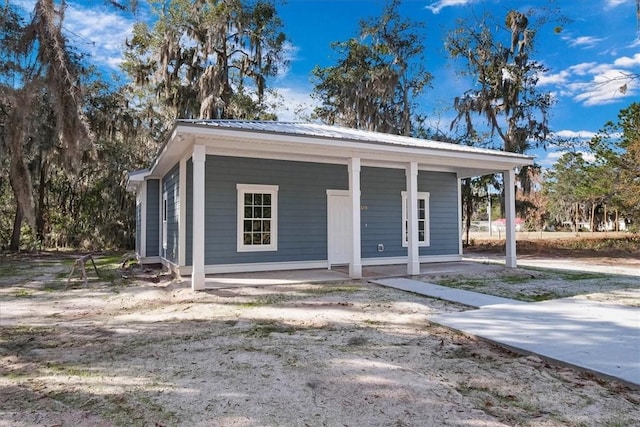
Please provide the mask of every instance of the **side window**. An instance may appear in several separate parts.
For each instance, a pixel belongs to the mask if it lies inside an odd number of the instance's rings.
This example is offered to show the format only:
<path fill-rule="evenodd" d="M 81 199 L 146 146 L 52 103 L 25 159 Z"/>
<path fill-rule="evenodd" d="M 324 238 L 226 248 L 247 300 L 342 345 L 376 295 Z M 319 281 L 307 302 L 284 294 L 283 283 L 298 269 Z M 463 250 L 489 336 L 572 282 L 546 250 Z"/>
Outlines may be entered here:
<path fill-rule="evenodd" d="M 237 252 L 262 251 L 277 251 L 278 193 L 278 186 L 266 185 L 237 184 Z"/>
<path fill-rule="evenodd" d="M 167 234 L 168 234 L 167 230 L 168 208 L 167 193 L 163 191 L 162 202 L 162 247 L 165 251 L 167 248 Z"/>
<path fill-rule="evenodd" d="M 429 217 L 429 192 L 419 192 L 417 201 L 418 233 L 418 242 L 419 246 L 430 246 L 430 237 L 429 232 L 430 228 Z M 401 193 L 402 197 L 402 244 L 404 247 L 408 246 L 408 200 L 406 190 Z"/>

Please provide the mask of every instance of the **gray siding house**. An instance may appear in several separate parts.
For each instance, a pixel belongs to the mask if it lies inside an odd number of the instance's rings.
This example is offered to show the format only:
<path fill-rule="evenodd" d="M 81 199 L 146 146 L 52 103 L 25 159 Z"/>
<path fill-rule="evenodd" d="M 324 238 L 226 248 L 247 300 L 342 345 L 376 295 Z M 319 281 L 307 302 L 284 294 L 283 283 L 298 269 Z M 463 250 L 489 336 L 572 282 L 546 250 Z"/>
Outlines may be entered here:
<path fill-rule="evenodd" d="M 206 274 L 253 271 L 323 268 L 348 264 L 350 277 L 361 278 L 363 265 L 407 264 L 407 274 L 418 274 L 420 263 L 461 260 L 461 234 L 460 178 L 502 172 L 507 192 L 507 266 L 516 267 L 514 169 L 532 163 L 532 157 L 440 142 L 317 124 L 226 120 L 178 120 L 150 169 L 129 173 L 128 188 L 136 193 L 136 251 L 143 263 L 162 263 L 180 275 L 191 275 L 192 289 L 204 289 Z"/>

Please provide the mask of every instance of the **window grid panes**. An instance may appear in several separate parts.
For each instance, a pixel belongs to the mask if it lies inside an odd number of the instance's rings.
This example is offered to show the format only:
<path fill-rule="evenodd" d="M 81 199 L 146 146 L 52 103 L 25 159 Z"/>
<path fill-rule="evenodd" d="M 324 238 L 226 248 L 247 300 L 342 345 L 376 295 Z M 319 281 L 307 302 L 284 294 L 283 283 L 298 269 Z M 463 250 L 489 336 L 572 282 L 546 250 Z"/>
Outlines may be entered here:
<path fill-rule="evenodd" d="M 429 226 L 428 222 L 429 220 L 428 215 L 429 206 L 428 201 L 429 193 L 418 193 L 417 203 L 418 235 L 418 242 L 420 246 L 429 246 L 429 232 L 428 228 Z M 408 244 L 409 239 L 408 208 L 409 202 L 404 191 L 402 192 L 403 206 L 403 247 Z"/>
<path fill-rule="evenodd" d="M 271 194 L 267 193 L 244 193 L 244 200 L 243 237 L 243 245 L 253 246 L 270 245 L 271 241 L 272 201 Z"/>

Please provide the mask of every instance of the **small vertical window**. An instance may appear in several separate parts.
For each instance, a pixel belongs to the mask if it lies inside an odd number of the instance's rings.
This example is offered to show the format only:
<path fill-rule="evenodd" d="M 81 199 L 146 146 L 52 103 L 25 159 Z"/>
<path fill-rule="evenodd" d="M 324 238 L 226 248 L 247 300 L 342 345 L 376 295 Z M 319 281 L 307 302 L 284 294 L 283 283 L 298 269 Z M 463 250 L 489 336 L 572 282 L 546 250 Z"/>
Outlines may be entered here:
<path fill-rule="evenodd" d="M 238 196 L 238 243 L 237 248 L 238 252 L 257 251 L 277 251 L 277 204 L 278 186 L 237 184 Z"/>
<path fill-rule="evenodd" d="M 168 201 L 167 192 L 163 193 L 162 206 L 162 248 L 166 250 L 167 246 L 167 235 L 168 233 L 167 228 L 168 210 L 167 212 L 168 206 Z"/>
<path fill-rule="evenodd" d="M 419 192 L 417 200 L 418 237 L 418 242 L 419 246 L 430 246 L 429 225 L 429 192 Z M 406 191 L 401 192 L 402 198 L 402 244 L 404 247 L 408 246 L 408 200 Z"/>

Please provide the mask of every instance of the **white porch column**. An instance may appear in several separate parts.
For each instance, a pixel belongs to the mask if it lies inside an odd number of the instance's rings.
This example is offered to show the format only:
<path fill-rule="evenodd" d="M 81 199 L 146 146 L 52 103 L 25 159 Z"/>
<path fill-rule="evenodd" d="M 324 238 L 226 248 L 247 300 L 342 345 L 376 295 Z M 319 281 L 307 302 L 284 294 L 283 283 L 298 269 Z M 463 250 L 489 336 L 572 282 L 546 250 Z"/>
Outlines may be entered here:
<path fill-rule="evenodd" d="M 192 290 L 201 290 L 205 288 L 205 273 L 204 269 L 205 261 L 205 172 L 206 148 L 200 145 L 195 145 L 193 149 L 193 154 L 192 158 L 193 164 L 193 192 L 192 196 L 193 202 L 193 218 L 192 222 L 193 226 L 192 275 Z"/>
<path fill-rule="evenodd" d="M 147 182 L 146 178 L 139 188 L 139 194 L 141 206 L 141 213 L 140 211 L 141 219 L 140 223 L 141 229 L 139 247 L 139 254 L 141 258 L 146 258 L 147 234 Z"/>
<path fill-rule="evenodd" d="M 407 268 L 408 275 L 418 275 L 420 272 L 419 251 L 418 234 L 418 184 L 417 180 L 418 174 L 418 166 L 417 162 L 412 162 L 406 165 L 406 170 L 407 210 L 407 226 L 408 238 L 407 247 L 408 251 Z"/>
<path fill-rule="evenodd" d="M 464 252 L 463 243 L 463 228 L 462 223 L 463 219 L 462 210 L 462 193 L 461 189 L 462 183 L 462 179 L 458 177 L 457 180 L 457 201 L 458 211 L 457 209 L 458 215 L 458 238 L 459 254 L 462 258 Z"/>
<path fill-rule="evenodd" d="M 349 182 L 349 188 L 351 200 L 351 206 L 352 216 L 351 220 L 352 230 L 352 248 L 351 261 L 349 267 L 349 277 L 357 279 L 362 277 L 361 244 L 361 196 L 360 179 L 361 163 L 360 158 L 350 158 L 348 166 Z"/>
<path fill-rule="evenodd" d="M 503 172 L 503 179 L 505 191 L 505 211 L 506 227 L 505 231 L 506 239 L 506 254 L 505 263 L 508 268 L 517 268 L 515 224 L 515 173 L 513 169 Z"/>

